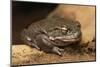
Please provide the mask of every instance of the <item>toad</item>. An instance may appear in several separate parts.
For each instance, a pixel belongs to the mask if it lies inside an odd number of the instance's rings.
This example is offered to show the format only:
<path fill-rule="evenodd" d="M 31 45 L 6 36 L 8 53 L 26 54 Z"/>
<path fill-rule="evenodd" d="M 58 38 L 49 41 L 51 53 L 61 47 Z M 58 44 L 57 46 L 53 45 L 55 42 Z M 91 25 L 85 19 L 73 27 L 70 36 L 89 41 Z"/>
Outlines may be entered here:
<path fill-rule="evenodd" d="M 39 50 L 42 50 L 46 52 L 51 52 L 55 53 L 59 55 L 63 55 L 62 54 L 64 50 L 65 49 L 59 48 L 62 47 L 67 47 L 67 46 L 75 43 L 80 42 L 82 33 L 81 32 L 81 23 L 80 25 L 79 21 L 74 20 L 70 19 L 66 19 L 62 17 L 55 14 L 51 16 L 48 16 L 44 19 L 31 24 L 31 25 L 24 29 L 21 33 L 21 38 L 25 43 L 34 47 Z"/>

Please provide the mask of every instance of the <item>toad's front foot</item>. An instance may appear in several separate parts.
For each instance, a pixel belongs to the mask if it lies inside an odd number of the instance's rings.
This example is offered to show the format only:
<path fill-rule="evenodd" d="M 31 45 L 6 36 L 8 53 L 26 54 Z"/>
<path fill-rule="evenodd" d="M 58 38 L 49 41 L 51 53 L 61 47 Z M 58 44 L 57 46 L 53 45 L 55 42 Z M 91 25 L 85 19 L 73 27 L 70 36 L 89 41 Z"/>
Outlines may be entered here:
<path fill-rule="evenodd" d="M 58 54 L 58 55 L 62 56 L 62 54 L 64 51 L 65 50 L 57 47 L 53 47 L 53 49 L 52 49 L 54 53 Z"/>

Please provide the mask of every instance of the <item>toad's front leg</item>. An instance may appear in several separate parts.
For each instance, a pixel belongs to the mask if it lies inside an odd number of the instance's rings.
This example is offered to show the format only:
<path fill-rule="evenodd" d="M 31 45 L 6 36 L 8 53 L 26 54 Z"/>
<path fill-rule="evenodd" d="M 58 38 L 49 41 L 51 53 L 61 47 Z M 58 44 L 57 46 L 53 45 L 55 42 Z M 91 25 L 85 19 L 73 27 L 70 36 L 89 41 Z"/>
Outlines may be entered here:
<path fill-rule="evenodd" d="M 55 46 L 55 44 L 57 44 L 52 41 L 51 40 L 48 36 L 44 34 L 41 34 L 37 36 L 37 40 L 40 42 L 37 42 L 41 44 L 42 44 L 43 42 L 43 47 L 47 46 L 47 48 L 46 49 L 51 51 L 52 52 L 57 54 L 61 56 L 63 51 L 65 50 L 59 48 L 59 47 Z M 44 47 L 44 49 L 45 49 L 45 48 Z M 49 50 L 49 48 L 50 48 L 50 49 Z M 42 43 L 41 43 L 41 42 L 42 42 Z"/>

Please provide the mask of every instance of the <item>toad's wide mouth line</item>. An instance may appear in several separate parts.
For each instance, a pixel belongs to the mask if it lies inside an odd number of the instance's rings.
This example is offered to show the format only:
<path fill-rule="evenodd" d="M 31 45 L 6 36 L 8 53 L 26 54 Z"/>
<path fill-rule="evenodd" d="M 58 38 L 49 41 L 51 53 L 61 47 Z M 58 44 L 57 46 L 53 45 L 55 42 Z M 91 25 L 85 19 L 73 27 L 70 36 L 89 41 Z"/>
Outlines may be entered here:
<path fill-rule="evenodd" d="M 74 38 L 70 39 L 62 39 L 62 41 L 67 42 L 71 42 L 69 41 L 73 42 L 78 41 L 81 39 L 79 38 Z"/>
<path fill-rule="evenodd" d="M 62 37 L 55 37 L 54 40 L 59 40 L 65 42 L 71 42 L 78 41 L 82 38 L 80 37 L 75 37 L 66 36 Z"/>

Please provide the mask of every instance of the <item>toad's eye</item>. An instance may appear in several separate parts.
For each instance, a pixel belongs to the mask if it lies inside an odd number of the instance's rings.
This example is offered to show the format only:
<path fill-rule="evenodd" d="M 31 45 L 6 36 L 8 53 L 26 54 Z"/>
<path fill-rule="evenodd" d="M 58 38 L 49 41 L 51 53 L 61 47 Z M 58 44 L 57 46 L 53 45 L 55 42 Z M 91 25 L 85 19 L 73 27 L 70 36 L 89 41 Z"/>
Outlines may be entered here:
<path fill-rule="evenodd" d="M 69 30 L 67 27 L 62 27 L 61 30 L 62 30 L 62 34 L 65 35 L 66 35 Z"/>
<path fill-rule="evenodd" d="M 67 25 L 63 25 L 65 26 L 61 27 L 61 30 L 67 31 L 68 30 L 68 26 Z"/>
<path fill-rule="evenodd" d="M 66 31 L 67 30 L 69 29 L 65 27 L 62 27 L 61 29 Z"/>

